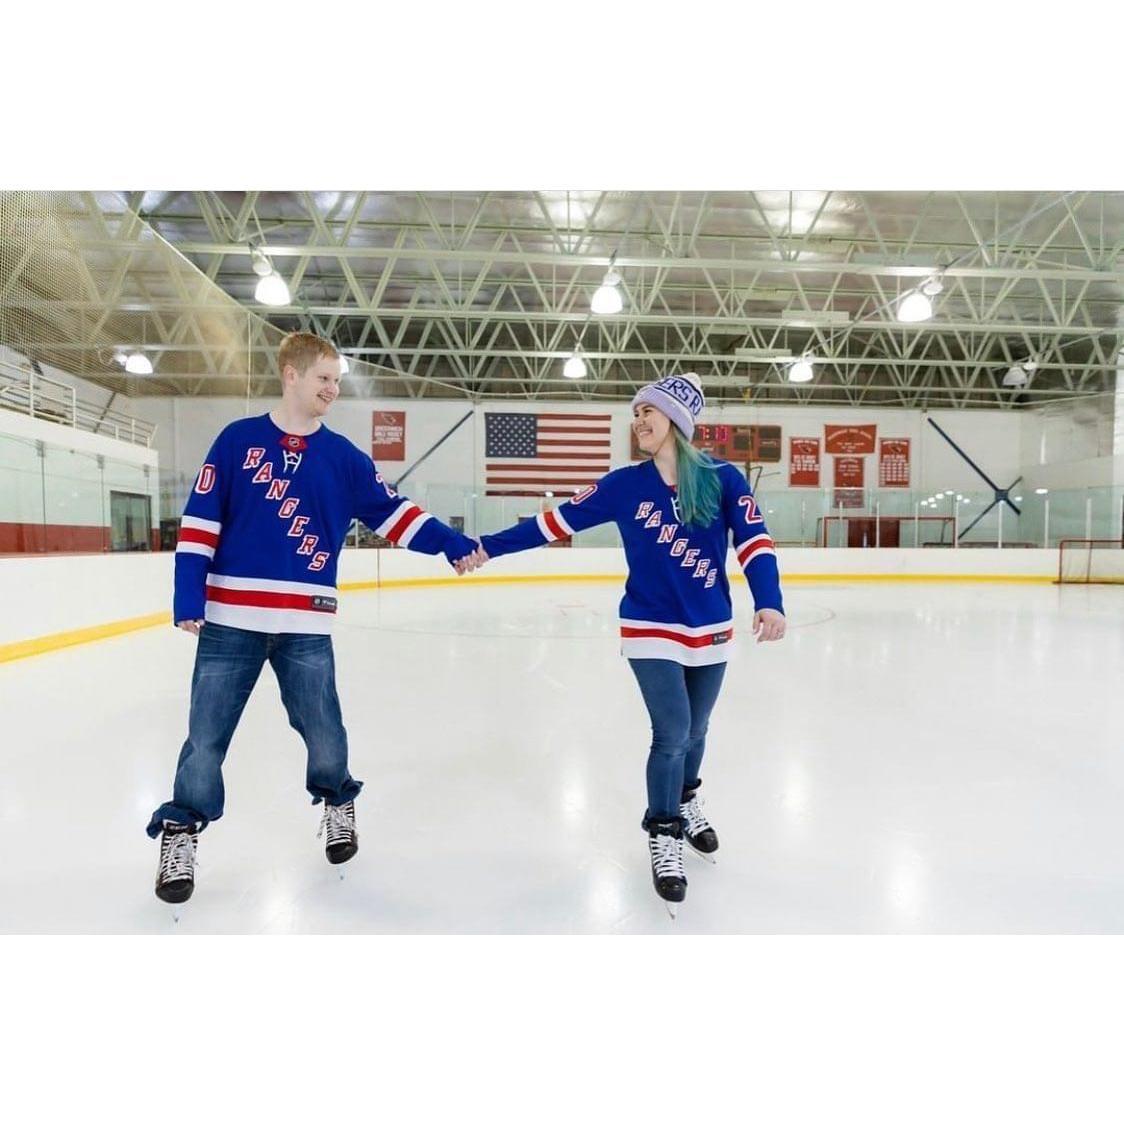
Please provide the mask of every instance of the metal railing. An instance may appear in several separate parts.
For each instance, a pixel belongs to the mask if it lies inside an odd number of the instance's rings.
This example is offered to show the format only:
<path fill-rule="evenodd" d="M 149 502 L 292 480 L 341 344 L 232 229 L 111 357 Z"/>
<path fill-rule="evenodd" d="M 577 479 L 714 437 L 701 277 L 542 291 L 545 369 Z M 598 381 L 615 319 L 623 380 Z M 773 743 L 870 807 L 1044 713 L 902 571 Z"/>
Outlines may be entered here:
<path fill-rule="evenodd" d="M 80 399 L 75 387 L 29 368 L 24 368 L 0 359 L 0 406 L 38 418 L 150 448 L 156 432 L 157 426 L 121 412 Z"/>

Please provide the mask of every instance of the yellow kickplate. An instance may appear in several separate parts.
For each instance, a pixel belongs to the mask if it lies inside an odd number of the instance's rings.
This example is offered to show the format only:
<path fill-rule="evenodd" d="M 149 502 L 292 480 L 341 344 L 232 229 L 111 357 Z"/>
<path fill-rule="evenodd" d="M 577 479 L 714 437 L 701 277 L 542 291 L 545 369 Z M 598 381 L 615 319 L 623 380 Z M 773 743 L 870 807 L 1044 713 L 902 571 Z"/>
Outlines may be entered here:
<path fill-rule="evenodd" d="M 61 632 L 17 642 L 0 645 L 0 663 L 47 653 L 67 647 L 96 641 L 171 622 L 171 613 L 163 612 L 71 631 Z"/>
<path fill-rule="evenodd" d="M 163 612 L 0 645 L 0 664 L 121 635 L 171 622 L 171 614 Z M 340 591 L 360 591 L 447 586 L 624 582 L 625 574 L 556 574 L 552 575 L 529 575 L 394 579 L 340 583 Z M 984 574 L 923 574 L 789 573 L 782 576 L 782 584 L 829 582 L 834 583 L 859 582 L 865 583 L 930 582 L 959 583 L 1030 583 L 1047 584 L 1056 580 L 1051 576 Z M 733 583 L 742 576 L 739 571 L 727 576 Z"/>

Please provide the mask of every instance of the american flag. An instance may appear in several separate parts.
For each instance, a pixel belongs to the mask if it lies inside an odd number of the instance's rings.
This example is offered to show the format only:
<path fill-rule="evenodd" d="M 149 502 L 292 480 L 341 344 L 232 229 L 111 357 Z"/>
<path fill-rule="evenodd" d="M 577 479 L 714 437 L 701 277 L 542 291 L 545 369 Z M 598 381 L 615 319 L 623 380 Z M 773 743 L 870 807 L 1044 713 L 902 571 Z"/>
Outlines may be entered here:
<path fill-rule="evenodd" d="M 485 472 L 486 496 L 544 496 L 548 491 L 557 496 L 567 496 L 598 480 L 610 467 L 611 414 L 559 413 L 503 413 L 485 413 Z"/>

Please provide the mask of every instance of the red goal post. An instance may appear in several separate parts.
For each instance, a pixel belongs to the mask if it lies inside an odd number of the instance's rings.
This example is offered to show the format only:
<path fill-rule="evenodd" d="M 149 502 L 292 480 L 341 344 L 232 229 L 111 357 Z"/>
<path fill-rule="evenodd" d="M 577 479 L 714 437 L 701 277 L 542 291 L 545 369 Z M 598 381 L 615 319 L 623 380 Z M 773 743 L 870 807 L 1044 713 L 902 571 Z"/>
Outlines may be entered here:
<path fill-rule="evenodd" d="M 1064 539 L 1059 542 L 1058 584 L 1124 584 L 1124 539 Z"/>

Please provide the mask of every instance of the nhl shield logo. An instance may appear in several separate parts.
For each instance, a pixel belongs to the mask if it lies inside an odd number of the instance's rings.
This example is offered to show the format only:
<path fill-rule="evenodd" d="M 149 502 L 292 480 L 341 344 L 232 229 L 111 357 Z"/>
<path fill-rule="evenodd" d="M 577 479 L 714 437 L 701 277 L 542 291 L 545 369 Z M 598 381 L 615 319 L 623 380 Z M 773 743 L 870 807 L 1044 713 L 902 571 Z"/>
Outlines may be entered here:
<path fill-rule="evenodd" d="M 285 473 L 297 471 L 301 462 L 303 451 L 307 449 L 307 442 L 299 435 L 285 434 L 280 443 L 283 449 L 284 469 Z"/>

